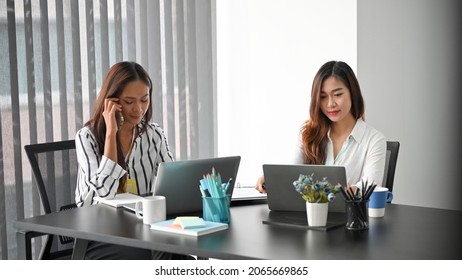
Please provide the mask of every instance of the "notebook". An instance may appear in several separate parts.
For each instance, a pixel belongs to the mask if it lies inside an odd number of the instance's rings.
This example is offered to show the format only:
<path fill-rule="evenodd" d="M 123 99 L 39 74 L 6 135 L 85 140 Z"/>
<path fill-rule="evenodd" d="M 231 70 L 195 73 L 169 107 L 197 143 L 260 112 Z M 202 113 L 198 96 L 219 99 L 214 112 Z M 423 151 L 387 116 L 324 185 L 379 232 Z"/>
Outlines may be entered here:
<path fill-rule="evenodd" d="M 212 173 L 212 167 L 215 168 L 216 173 L 220 175 L 224 184 L 232 178 L 227 191 L 229 195 L 232 195 L 241 157 L 239 156 L 233 156 L 231 157 L 225 157 L 190 160 L 167 162 L 160 163 L 158 170 L 157 177 L 155 182 L 153 194 L 166 197 L 166 212 L 168 217 L 176 216 L 180 214 L 197 213 L 202 213 L 202 197 L 199 188 L 203 175 Z"/>
<path fill-rule="evenodd" d="M 265 186 L 267 194 L 267 200 L 269 209 L 273 211 L 306 211 L 306 203 L 298 192 L 294 189 L 293 182 L 297 180 L 300 174 L 309 175 L 314 174 L 312 179 L 321 181 L 325 176 L 332 185 L 339 183 L 343 186 L 346 186 L 346 172 L 343 166 L 309 165 L 292 165 L 270 164 L 264 164 L 263 170 L 265 181 Z M 329 212 L 345 212 L 345 204 L 344 199 L 341 193 L 337 193 L 336 198 L 333 202 L 329 202 Z"/>
<path fill-rule="evenodd" d="M 118 194 L 112 199 L 107 199 L 96 196 L 95 195 L 94 200 L 99 202 L 103 204 L 109 205 L 116 208 L 121 207 L 125 207 L 128 205 L 133 205 L 133 209 L 134 209 L 136 202 L 142 200 L 142 197 L 134 194 L 128 193 L 121 193 L 123 194 Z"/>

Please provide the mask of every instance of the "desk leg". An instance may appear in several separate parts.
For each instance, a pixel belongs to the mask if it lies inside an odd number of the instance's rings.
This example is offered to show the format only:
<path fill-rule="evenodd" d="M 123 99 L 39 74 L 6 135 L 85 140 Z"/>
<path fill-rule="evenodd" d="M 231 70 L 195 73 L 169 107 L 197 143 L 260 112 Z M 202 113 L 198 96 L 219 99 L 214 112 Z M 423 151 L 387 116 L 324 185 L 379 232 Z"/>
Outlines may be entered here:
<path fill-rule="evenodd" d="M 75 239 L 74 243 L 72 256 L 72 260 L 84 260 L 86 252 L 88 246 L 89 240 L 79 239 Z"/>
<path fill-rule="evenodd" d="M 31 260 L 32 258 L 31 240 L 35 235 L 30 232 L 26 231 L 17 231 L 16 235 L 17 241 L 17 243 L 18 259 L 23 260 Z"/>

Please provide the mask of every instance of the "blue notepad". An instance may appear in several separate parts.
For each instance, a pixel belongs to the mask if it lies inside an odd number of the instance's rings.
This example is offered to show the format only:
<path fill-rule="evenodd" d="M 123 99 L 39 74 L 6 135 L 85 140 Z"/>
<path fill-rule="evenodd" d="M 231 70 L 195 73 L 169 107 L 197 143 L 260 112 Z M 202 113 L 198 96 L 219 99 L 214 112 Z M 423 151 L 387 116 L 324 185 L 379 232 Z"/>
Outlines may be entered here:
<path fill-rule="evenodd" d="M 183 228 L 179 223 L 175 223 L 175 219 L 171 219 L 165 221 L 157 222 L 150 225 L 151 229 L 153 230 L 183 235 L 188 236 L 199 236 L 211 233 L 228 229 L 228 224 L 224 223 L 220 223 L 207 221 L 203 221 L 205 226 L 190 228 Z"/>

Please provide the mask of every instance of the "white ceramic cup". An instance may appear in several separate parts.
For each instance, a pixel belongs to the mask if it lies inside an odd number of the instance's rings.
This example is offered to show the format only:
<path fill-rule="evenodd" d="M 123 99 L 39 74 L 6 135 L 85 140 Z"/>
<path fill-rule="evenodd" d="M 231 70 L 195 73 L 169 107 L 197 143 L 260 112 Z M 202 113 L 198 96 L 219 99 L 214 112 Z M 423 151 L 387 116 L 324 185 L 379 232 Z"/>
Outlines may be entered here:
<path fill-rule="evenodd" d="M 135 206 L 135 213 L 138 218 L 143 220 L 143 224 L 150 224 L 152 223 L 166 220 L 166 198 L 163 196 L 151 196 L 147 197 L 144 196 L 142 200 L 137 202 Z M 140 209 L 142 205 L 142 210 Z"/>

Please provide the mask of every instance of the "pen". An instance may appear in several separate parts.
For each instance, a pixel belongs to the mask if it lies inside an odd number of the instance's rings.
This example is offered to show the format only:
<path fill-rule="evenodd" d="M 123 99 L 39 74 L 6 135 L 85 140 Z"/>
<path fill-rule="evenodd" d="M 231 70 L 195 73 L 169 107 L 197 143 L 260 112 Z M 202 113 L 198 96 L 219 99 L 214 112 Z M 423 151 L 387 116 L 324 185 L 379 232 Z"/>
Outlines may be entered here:
<path fill-rule="evenodd" d="M 226 184 L 224 188 L 224 194 L 226 194 L 229 186 L 232 180 L 232 178 L 230 178 Z"/>

